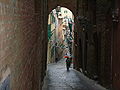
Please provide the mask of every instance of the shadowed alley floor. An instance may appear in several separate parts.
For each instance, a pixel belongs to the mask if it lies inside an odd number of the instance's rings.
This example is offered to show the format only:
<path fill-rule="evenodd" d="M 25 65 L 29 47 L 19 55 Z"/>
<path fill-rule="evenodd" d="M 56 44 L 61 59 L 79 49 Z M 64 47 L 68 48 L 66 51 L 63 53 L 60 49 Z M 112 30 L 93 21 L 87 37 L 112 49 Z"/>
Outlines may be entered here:
<path fill-rule="evenodd" d="M 107 90 L 98 85 L 93 81 L 89 79 L 79 72 L 71 68 L 70 67 L 70 71 L 68 72 L 66 71 L 65 62 L 66 61 L 62 60 L 60 61 L 56 64 L 57 63 L 51 64 L 49 64 L 48 67 L 47 76 L 45 78 L 44 87 L 43 85 L 43 90 Z"/>

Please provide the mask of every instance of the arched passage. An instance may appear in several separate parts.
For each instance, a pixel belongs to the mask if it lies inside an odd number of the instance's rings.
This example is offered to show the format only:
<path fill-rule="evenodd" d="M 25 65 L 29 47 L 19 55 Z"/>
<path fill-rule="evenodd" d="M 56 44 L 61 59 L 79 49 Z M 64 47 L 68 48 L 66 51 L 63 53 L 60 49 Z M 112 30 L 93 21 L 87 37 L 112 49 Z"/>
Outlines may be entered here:
<path fill-rule="evenodd" d="M 74 32 L 74 16 L 72 12 L 68 9 L 64 7 L 58 6 L 56 8 L 51 11 L 48 17 L 49 17 L 48 20 L 48 51 L 47 55 L 48 53 L 47 57 L 48 55 L 47 60 L 48 62 L 46 63 L 56 62 L 62 59 L 64 58 L 62 57 L 66 54 L 70 54 L 68 55 L 73 56 L 72 53 L 73 55 L 73 48 Z"/>
<path fill-rule="evenodd" d="M 74 17 L 74 21 L 75 25 L 73 26 L 75 27 L 74 34 L 74 38 L 75 36 L 74 40 L 74 44 L 73 47 L 74 45 L 73 49 L 74 48 L 73 52 L 74 56 L 74 61 L 75 59 L 74 64 L 74 68 L 78 70 L 79 70 L 80 66 L 80 62 L 78 58 L 79 58 L 80 55 L 76 52 L 80 52 L 79 49 L 80 47 L 79 46 L 75 46 L 75 45 L 79 45 L 79 42 L 78 37 L 79 37 L 78 33 L 79 31 L 77 30 L 81 30 L 77 28 L 79 28 L 78 25 L 79 27 L 79 22 L 77 21 L 78 13 L 78 8 L 81 7 L 79 8 L 83 7 L 81 6 L 82 7 L 78 6 L 78 3 L 82 2 L 82 0 L 78 2 L 77 0 L 58 0 L 54 1 L 52 0 L 48 0 L 48 14 L 55 8 L 58 6 L 65 7 L 71 11 L 73 13 Z M 81 14 L 82 16 L 82 13 Z"/>
<path fill-rule="evenodd" d="M 120 56 L 119 54 L 120 50 L 119 35 L 120 37 L 119 26 L 119 13 L 120 9 L 119 0 L 0 0 L 0 90 L 9 86 L 9 83 L 5 83 L 5 87 L 2 84 L 10 77 L 10 86 L 11 90 L 41 90 L 43 80 L 45 75 L 47 58 L 47 42 L 48 44 L 47 33 L 48 15 L 50 11 L 58 6 L 66 7 L 72 11 L 75 17 L 74 43 L 74 68 L 82 72 L 89 77 L 99 81 L 103 85 L 109 88 L 112 84 L 114 89 L 120 89 L 119 82 L 120 84 L 120 69 L 119 71 L 120 63 Z M 101 89 L 90 89 L 92 90 L 99 90 Z M 89 86 L 88 84 L 84 86 Z M 75 81 L 77 80 L 73 80 L 73 82 Z"/>
<path fill-rule="evenodd" d="M 46 70 L 47 46 L 48 41 L 47 36 L 47 26 L 48 14 L 51 10 L 59 5 L 67 8 L 71 10 L 75 16 L 75 28 L 74 37 L 75 35 L 74 42 L 74 52 L 75 69 L 80 70 L 80 67 L 78 63 L 82 60 L 83 62 L 80 63 L 84 69 L 84 71 L 90 72 L 87 76 L 94 76 L 97 70 L 99 77 L 99 81 L 102 85 L 110 87 L 112 83 L 112 77 L 113 79 L 114 87 L 119 90 L 119 84 L 120 80 L 119 69 L 120 64 L 119 59 L 119 32 L 119 28 L 117 28 L 119 25 L 119 5 L 114 5 L 115 1 L 120 1 L 118 0 L 0 0 L 0 57 L 0 82 L 5 82 L 10 73 L 10 88 L 13 90 L 41 90 L 43 79 Z M 91 28 L 82 29 L 80 24 L 81 20 L 76 18 L 83 15 L 88 22 L 83 23 Z M 113 5 L 117 9 L 111 10 L 111 9 Z M 80 50 L 83 56 L 81 59 Z M 93 90 L 100 90 L 98 89 L 90 89 Z M 114 21 L 113 29 L 112 25 Z M 6 89 L 7 84 L 4 88 Z M 112 75 L 111 71 L 113 73 L 113 77 Z M 89 86 L 88 84 L 84 86 Z M 73 80 L 73 82 L 75 81 L 77 80 Z M 1 89 L 1 83 L 0 84 Z M 109 16 L 108 14 L 109 11 Z M 5 66 L 10 66 L 8 67 Z M 97 80 L 96 76 L 95 77 Z"/>

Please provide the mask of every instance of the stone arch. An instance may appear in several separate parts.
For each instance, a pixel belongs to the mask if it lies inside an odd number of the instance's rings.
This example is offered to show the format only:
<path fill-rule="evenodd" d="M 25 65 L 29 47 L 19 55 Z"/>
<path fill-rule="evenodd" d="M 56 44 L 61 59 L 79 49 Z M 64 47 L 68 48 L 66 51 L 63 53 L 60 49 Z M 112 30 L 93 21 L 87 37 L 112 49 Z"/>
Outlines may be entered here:
<path fill-rule="evenodd" d="M 73 14 L 74 15 L 76 15 L 76 0 L 48 0 L 48 14 L 54 9 L 58 6 L 64 7 L 70 10 Z"/>

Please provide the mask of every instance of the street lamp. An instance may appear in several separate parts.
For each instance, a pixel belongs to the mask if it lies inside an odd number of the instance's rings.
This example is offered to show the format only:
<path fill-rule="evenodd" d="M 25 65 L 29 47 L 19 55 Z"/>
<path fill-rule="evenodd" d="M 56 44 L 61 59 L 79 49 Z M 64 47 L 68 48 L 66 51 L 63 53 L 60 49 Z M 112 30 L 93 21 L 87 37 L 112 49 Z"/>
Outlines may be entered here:
<path fill-rule="evenodd" d="M 61 12 L 61 8 L 62 7 L 58 6 L 57 5 L 56 12 L 58 18 L 58 13 Z"/>
<path fill-rule="evenodd" d="M 57 5 L 56 12 L 60 12 L 61 11 L 61 7 L 59 5 L 58 7 Z"/>

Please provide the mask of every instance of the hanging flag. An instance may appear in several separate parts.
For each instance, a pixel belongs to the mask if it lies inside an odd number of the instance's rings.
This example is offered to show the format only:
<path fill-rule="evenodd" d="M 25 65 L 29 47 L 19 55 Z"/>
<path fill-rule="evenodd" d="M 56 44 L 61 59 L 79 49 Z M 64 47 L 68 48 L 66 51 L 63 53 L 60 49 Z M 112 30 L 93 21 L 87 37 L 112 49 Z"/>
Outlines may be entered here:
<path fill-rule="evenodd" d="M 72 32 L 72 24 L 70 22 L 69 25 L 70 32 Z"/>
<path fill-rule="evenodd" d="M 51 24 L 49 24 L 48 27 L 48 40 L 50 40 L 52 35 L 51 26 Z"/>

